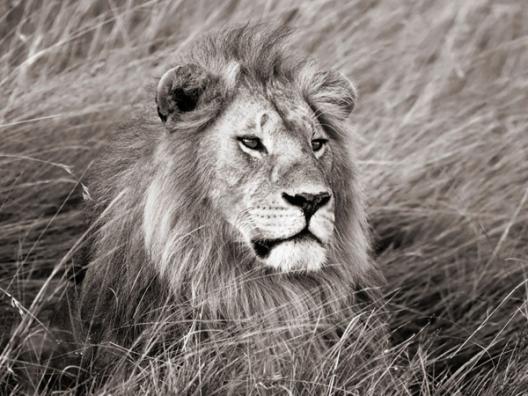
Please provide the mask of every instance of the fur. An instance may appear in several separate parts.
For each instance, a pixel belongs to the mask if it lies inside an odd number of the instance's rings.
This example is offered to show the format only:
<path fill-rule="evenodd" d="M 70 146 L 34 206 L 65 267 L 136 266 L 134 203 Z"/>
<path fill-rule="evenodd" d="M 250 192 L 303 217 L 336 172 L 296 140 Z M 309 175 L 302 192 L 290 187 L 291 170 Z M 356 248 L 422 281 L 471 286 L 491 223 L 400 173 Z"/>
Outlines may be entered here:
<path fill-rule="evenodd" d="M 275 371 L 287 343 L 314 338 L 314 334 L 322 334 L 317 349 L 329 348 L 327 338 L 337 337 L 336 329 L 344 330 L 351 321 L 360 321 L 355 334 L 360 338 L 367 328 L 383 335 L 383 326 L 380 320 L 358 316 L 367 306 L 371 313 L 379 308 L 380 301 L 377 289 L 382 277 L 369 258 L 369 240 L 363 201 L 354 168 L 345 149 L 347 133 L 342 120 L 343 105 L 352 109 L 356 95 L 346 95 L 331 73 L 322 72 L 309 62 L 285 54 L 286 30 L 247 26 L 221 32 L 198 40 L 179 58 L 203 67 L 224 80 L 214 82 L 201 108 L 167 124 L 168 133 L 156 115 L 154 104 L 138 109 L 137 116 L 117 133 L 98 165 L 90 184 L 91 197 L 90 212 L 97 230 L 92 239 L 89 264 L 83 284 L 80 310 L 86 337 L 93 343 L 100 345 L 110 342 L 131 348 L 150 343 L 147 334 L 155 334 L 160 343 L 186 347 L 185 336 L 193 324 L 199 323 L 206 337 L 215 338 L 214 329 L 223 329 L 223 335 L 245 334 L 268 359 L 259 360 L 264 365 L 271 361 Z M 232 228 L 216 210 L 210 199 L 214 183 L 214 164 L 198 151 L 208 128 L 236 95 L 235 79 L 243 79 L 245 84 L 268 94 L 279 84 L 293 86 L 310 106 L 327 133 L 341 143 L 335 153 L 331 182 L 335 197 L 335 238 L 328 264 L 322 271 L 283 274 L 261 266 L 234 236 Z M 375 349 L 384 344 L 378 337 Z"/>

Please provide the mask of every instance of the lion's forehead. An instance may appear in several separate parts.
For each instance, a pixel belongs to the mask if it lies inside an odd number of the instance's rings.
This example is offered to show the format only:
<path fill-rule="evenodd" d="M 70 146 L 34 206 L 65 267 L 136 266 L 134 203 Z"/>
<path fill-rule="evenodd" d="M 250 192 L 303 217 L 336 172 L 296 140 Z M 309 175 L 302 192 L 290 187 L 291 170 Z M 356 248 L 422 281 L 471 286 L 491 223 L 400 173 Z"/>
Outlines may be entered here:
<path fill-rule="evenodd" d="M 294 132 L 298 132 L 312 134 L 321 127 L 313 111 L 306 101 L 293 93 L 284 92 L 286 93 L 273 95 L 270 99 L 273 104 L 274 109 L 282 121 L 287 130 Z"/>
<path fill-rule="evenodd" d="M 305 138 L 311 136 L 318 130 L 322 129 L 315 115 L 310 107 L 300 96 L 295 94 L 290 91 L 274 91 L 273 94 L 261 95 L 249 94 L 243 91 L 239 94 L 239 101 L 240 105 L 236 106 L 239 114 L 238 119 L 244 118 L 243 128 L 249 132 L 260 132 L 272 137 L 282 139 L 289 137 Z"/>

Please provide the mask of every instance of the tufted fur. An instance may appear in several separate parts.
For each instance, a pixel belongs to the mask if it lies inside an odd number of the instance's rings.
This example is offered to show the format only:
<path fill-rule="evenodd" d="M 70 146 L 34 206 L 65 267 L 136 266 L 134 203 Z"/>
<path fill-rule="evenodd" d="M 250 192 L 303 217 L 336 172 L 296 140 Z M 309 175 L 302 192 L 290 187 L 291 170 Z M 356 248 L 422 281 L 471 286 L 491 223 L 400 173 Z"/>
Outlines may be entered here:
<path fill-rule="evenodd" d="M 157 116 L 154 104 L 138 109 L 137 115 L 117 133 L 94 173 L 90 187 L 93 199 L 89 210 L 97 230 L 92 239 L 89 264 L 83 284 L 81 311 L 85 332 L 92 343 L 103 344 L 108 341 L 128 347 L 152 348 L 152 343 L 185 347 L 190 330 L 200 327 L 204 338 L 213 339 L 218 336 L 214 329 L 221 329 L 223 337 L 237 336 L 254 345 L 259 345 L 258 352 L 269 358 L 258 360 L 275 371 L 286 363 L 279 358 L 289 346 L 315 339 L 318 351 L 329 347 L 328 341 L 336 337 L 335 329 L 344 329 L 353 319 L 361 322 L 354 331 L 358 338 L 368 329 L 384 333 L 379 321 L 356 315 L 366 307 L 375 308 L 379 302 L 376 287 L 381 278 L 368 257 L 369 241 L 361 191 L 358 187 L 354 167 L 345 148 L 347 135 L 343 120 L 353 107 L 356 99 L 354 92 L 346 89 L 336 73 L 319 70 L 315 64 L 288 55 L 285 45 L 286 32 L 282 29 L 271 30 L 261 27 L 241 27 L 202 38 L 179 57 L 186 63 L 198 65 L 219 78 L 212 78 L 194 110 L 169 117 L 170 103 L 157 103 L 164 125 Z M 335 221 L 334 240 L 327 265 L 321 271 L 310 273 L 279 273 L 262 266 L 240 242 L 211 199 L 215 184 L 214 163 L 201 153 L 208 129 L 236 97 L 241 84 L 266 97 L 275 97 L 285 88 L 292 90 L 308 105 L 317 121 L 336 142 L 330 182 L 335 195 Z M 276 101 L 287 107 L 287 96 Z"/>

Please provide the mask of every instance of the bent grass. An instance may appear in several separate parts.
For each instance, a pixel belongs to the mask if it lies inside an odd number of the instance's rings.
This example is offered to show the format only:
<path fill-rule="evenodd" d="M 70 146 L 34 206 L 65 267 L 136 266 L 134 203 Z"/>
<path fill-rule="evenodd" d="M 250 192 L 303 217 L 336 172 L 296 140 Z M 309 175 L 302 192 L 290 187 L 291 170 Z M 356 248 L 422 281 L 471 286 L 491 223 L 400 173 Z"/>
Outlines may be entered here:
<path fill-rule="evenodd" d="M 294 44 L 355 80 L 360 90 L 360 104 L 351 118 L 351 143 L 359 154 L 360 175 L 366 186 L 377 261 L 388 279 L 385 288 L 392 346 L 381 359 L 352 373 L 346 366 L 346 361 L 366 344 L 337 345 L 318 367 L 292 367 L 292 376 L 264 381 L 255 374 L 251 352 L 240 354 L 244 339 L 215 338 L 215 343 L 198 343 L 199 323 L 187 333 L 183 352 L 177 353 L 169 347 L 157 357 L 124 355 L 135 367 L 131 375 L 116 375 L 106 384 L 100 384 L 94 376 L 73 374 L 63 393 L 74 393 L 76 388 L 100 394 L 162 394 L 291 393 L 301 390 L 308 394 L 519 394 L 528 388 L 527 304 L 528 198 L 528 24 L 528 9 L 521 0 L 497 3 L 490 0 L 454 3 L 422 1 L 393 3 L 370 0 L 344 1 L 283 2 L 130 0 L 46 1 L 8 1 L 0 5 L 0 240 L 0 289 L 2 341 L 0 387 L 1 393 L 46 392 L 53 386 L 45 372 L 23 362 L 15 343 L 22 337 L 31 337 L 37 327 L 48 331 L 46 308 L 63 296 L 68 274 L 65 270 L 83 239 L 82 198 L 89 196 L 89 187 L 82 185 L 82 177 L 115 128 L 138 101 L 152 101 L 150 87 L 170 65 L 171 54 L 201 32 L 228 24 L 256 20 L 286 23 L 300 30 Z M 20 375 L 20 365 L 26 364 L 25 377 Z M 303 352 L 292 348 L 292 356 Z"/>

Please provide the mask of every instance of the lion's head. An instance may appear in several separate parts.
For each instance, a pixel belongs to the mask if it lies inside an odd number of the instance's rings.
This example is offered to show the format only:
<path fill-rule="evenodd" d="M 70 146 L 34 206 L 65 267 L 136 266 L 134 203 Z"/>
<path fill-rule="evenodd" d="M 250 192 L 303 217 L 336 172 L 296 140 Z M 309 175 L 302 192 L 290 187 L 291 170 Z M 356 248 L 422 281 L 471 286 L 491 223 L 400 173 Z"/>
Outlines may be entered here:
<path fill-rule="evenodd" d="M 151 107 L 138 107 L 138 118 L 117 135 L 97 168 L 91 186 L 95 219 L 89 265 L 83 287 L 82 314 L 89 322 L 93 340 L 110 339 L 121 343 L 127 337 L 133 340 L 144 323 L 154 323 L 153 315 L 164 316 L 167 305 L 175 317 L 162 323 L 188 323 L 189 318 L 209 319 L 206 326 L 267 326 L 270 334 L 278 330 L 285 341 L 305 333 L 313 337 L 311 327 L 344 326 L 356 311 L 357 290 L 377 283 L 378 275 L 368 256 L 368 235 L 362 197 L 349 151 L 349 132 L 344 122 L 354 107 L 357 95 L 351 83 L 337 71 L 320 69 L 315 63 L 289 54 L 284 45 L 285 31 L 245 27 L 225 31 L 199 40 L 175 59 L 160 78 Z"/>
<path fill-rule="evenodd" d="M 353 202 L 360 199 L 355 196 L 349 201 L 350 188 L 354 183 L 347 157 L 342 123 L 355 106 L 356 94 L 353 84 L 336 71 L 321 71 L 314 63 L 293 61 L 285 58 L 275 64 L 257 51 L 265 52 L 263 48 L 250 48 L 244 59 L 224 52 L 225 58 L 212 64 L 203 61 L 178 65 L 165 73 L 158 84 L 156 99 L 160 118 L 166 126 L 173 145 L 181 144 L 183 124 L 203 123 L 195 152 L 196 170 L 206 177 L 200 181 L 206 188 L 204 192 L 214 211 L 210 216 L 219 216 L 230 225 L 233 240 L 246 247 L 246 251 L 256 259 L 256 263 L 286 272 L 294 270 L 318 271 L 327 263 L 339 257 L 339 238 L 348 235 L 347 230 L 336 228 L 336 215 L 346 219 L 351 211 L 357 217 L 351 221 L 361 223 L 363 214 L 354 212 Z M 167 229 L 171 220 L 159 213 L 159 185 L 153 183 L 144 213 L 147 248 L 153 243 L 163 244 L 158 226 Z M 366 249 L 364 241 L 360 239 L 360 249 Z M 265 54 L 277 58 L 278 52 Z M 361 231 L 355 238 L 364 239 Z M 212 118 L 201 119 L 204 113 Z"/>

